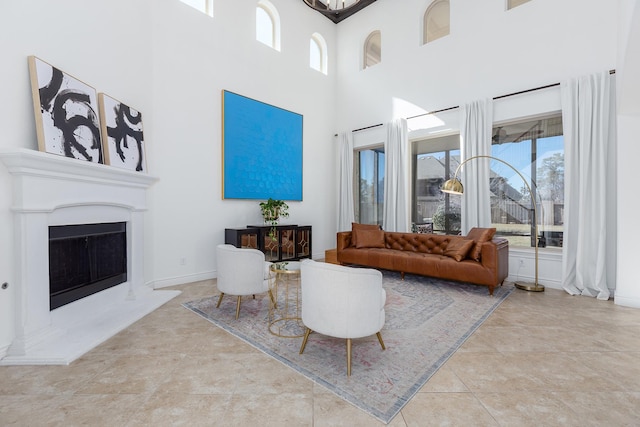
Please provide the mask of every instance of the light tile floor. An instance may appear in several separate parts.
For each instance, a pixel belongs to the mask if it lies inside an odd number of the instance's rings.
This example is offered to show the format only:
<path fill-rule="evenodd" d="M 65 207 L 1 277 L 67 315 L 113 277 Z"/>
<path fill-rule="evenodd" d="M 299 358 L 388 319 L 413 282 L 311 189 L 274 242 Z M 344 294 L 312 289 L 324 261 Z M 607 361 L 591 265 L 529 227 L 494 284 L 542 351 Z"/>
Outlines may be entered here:
<path fill-rule="evenodd" d="M 41 426 L 177 426 L 374 426 L 383 424 L 283 365 L 182 307 L 182 302 L 217 293 L 214 280 L 176 286 L 182 294 L 68 366 L 20 366 L 0 367 L 0 425 Z M 547 289 L 543 294 L 516 290 L 464 344 L 391 422 L 389 426 L 640 426 L 640 311 L 585 297 L 572 297 L 559 290 Z"/>

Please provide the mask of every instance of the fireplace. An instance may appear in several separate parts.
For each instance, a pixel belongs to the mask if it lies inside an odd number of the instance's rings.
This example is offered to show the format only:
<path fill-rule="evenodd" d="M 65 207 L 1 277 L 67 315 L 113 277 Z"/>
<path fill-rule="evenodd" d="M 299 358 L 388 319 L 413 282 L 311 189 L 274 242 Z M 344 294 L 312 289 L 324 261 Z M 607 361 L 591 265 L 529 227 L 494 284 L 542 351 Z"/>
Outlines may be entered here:
<path fill-rule="evenodd" d="M 146 174 L 26 149 L 0 150 L 0 160 L 7 168 L 12 177 L 13 256 L 15 263 L 14 283 L 15 300 L 11 307 L 14 312 L 14 337 L 8 348 L 0 348 L 0 365 L 39 364 L 67 364 L 176 296 L 180 291 L 157 290 L 145 283 L 144 268 L 146 191 L 158 179 Z M 98 264 L 93 264 L 94 249 L 101 253 Z M 102 283 L 95 288 L 94 279 Z"/>
<path fill-rule="evenodd" d="M 49 226 L 49 273 L 50 311 L 54 309 L 127 281 L 126 226 L 126 222 L 106 223 L 54 226 Z"/>

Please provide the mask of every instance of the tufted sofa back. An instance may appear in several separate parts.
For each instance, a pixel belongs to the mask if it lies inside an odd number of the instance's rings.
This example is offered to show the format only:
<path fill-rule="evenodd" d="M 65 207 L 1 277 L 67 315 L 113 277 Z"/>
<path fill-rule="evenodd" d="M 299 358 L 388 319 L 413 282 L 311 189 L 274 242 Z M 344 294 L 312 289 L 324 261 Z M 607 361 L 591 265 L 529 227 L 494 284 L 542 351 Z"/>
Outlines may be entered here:
<path fill-rule="evenodd" d="M 422 253 L 443 255 L 450 241 L 457 239 L 462 239 L 462 236 L 430 234 L 407 233 L 399 232 L 385 232 L 385 248 Z M 337 237 L 338 239 L 338 248 L 343 249 L 351 246 L 351 232 L 340 232 Z"/>
<path fill-rule="evenodd" d="M 407 233 L 395 232 L 385 232 L 385 242 L 386 248 L 407 251 L 432 254 L 443 255 L 450 241 L 454 239 L 461 239 L 461 236 L 442 235 L 430 234 Z"/>

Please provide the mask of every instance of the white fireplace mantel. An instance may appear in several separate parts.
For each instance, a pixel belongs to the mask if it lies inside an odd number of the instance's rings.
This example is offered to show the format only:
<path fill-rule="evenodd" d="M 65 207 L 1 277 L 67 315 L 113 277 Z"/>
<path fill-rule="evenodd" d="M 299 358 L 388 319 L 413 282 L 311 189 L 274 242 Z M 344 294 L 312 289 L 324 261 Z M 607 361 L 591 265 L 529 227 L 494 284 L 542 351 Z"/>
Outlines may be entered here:
<path fill-rule="evenodd" d="M 26 149 L 0 150 L 0 158 L 12 176 L 12 209 L 14 221 L 13 251 L 15 272 L 15 337 L 0 365 L 27 364 L 67 364 L 177 295 L 178 291 L 154 290 L 144 285 L 144 213 L 146 209 L 146 191 L 158 178 L 146 174 Z M 50 311 L 49 296 L 48 227 L 56 225 L 84 224 L 101 222 L 127 222 L 127 282 Z"/>

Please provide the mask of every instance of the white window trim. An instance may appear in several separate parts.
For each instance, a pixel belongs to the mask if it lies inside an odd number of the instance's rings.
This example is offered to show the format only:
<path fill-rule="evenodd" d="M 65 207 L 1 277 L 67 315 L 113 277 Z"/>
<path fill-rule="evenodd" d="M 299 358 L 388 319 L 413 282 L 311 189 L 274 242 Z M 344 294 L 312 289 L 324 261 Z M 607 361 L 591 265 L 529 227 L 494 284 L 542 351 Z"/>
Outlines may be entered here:
<path fill-rule="evenodd" d="M 449 32 L 441 36 L 431 40 L 427 40 L 427 31 L 428 27 L 427 22 L 429 17 L 431 13 L 437 5 L 444 3 L 450 4 L 450 0 L 434 0 L 428 7 L 425 12 L 423 16 L 422 25 L 422 44 L 424 45 L 447 36 L 450 35 L 451 21 L 449 12 Z"/>
<path fill-rule="evenodd" d="M 311 35 L 311 39 L 317 44 L 320 51 L 320 67 L 319 71 L 326 75 L 328 74 L 328 49 L 326 41 L 322 35 L 316 32 Z"/>
<path fill-rule="evenodd" d="M 382 45 L 381 30 L 375 30 L 370 33 L 365 40 L 363 47 L 363 60 L 362 69 L 364 70 L 371 67 L 376 65 L 382 62 Z M 373 64 L 368 64 L 369 50 L 372 38 L 379 35 L 380 39 L 380 56 L 379 61 Z"/>
<path fill-rule="evenodd" d="M 272 30 L 273 31 L 272 38 L 272 43 L 271 47 L 277 51 L 281 51 L 281 34 L 280 30 L 281 24 L 279 13 L 275 7 L 270 1 L 266 0 L 260 0 L 257 5 L 257 7 L 265 11 L 271 19 L 273 25 Z"/>

